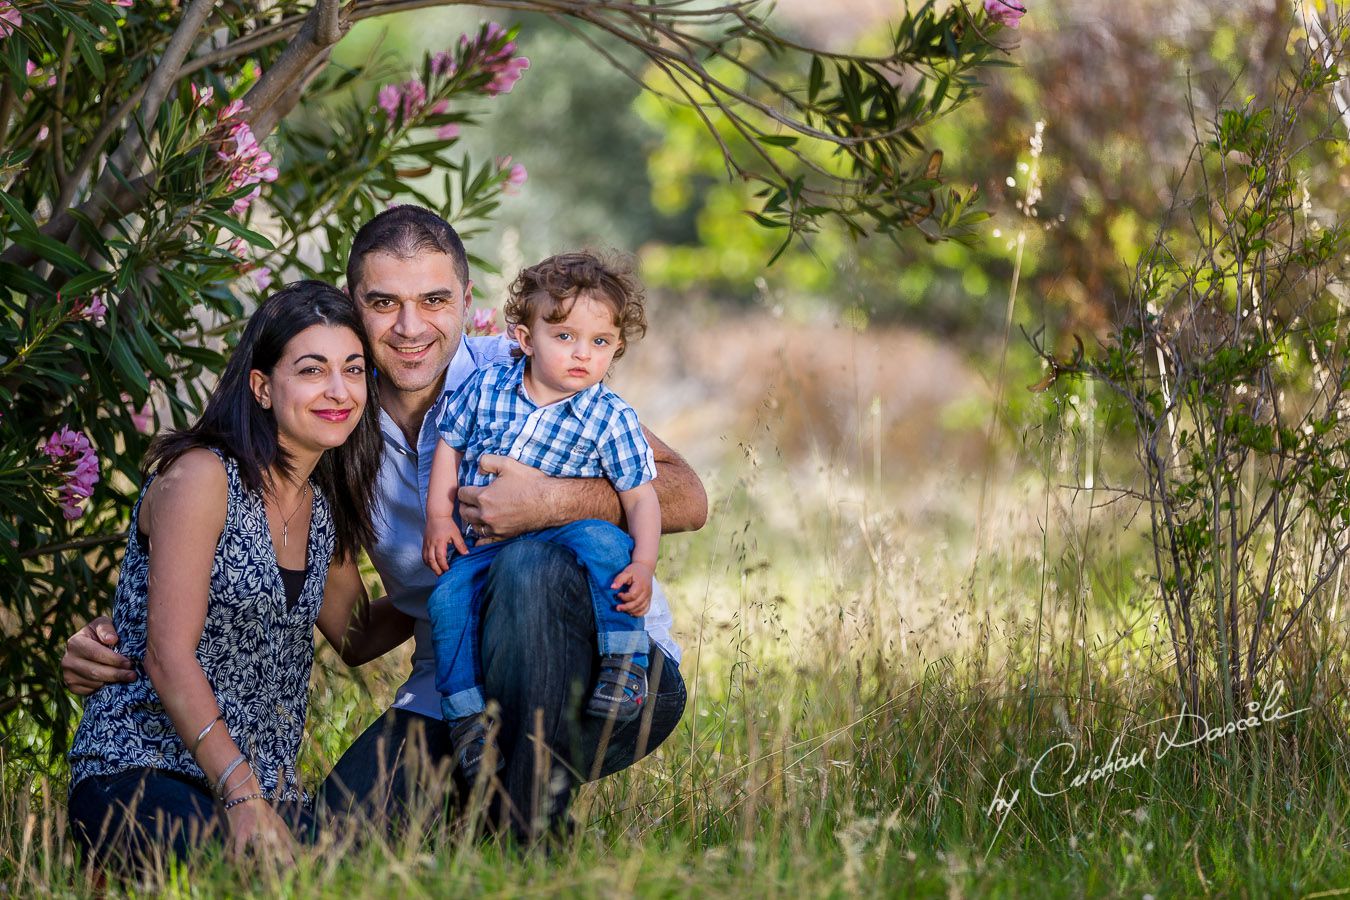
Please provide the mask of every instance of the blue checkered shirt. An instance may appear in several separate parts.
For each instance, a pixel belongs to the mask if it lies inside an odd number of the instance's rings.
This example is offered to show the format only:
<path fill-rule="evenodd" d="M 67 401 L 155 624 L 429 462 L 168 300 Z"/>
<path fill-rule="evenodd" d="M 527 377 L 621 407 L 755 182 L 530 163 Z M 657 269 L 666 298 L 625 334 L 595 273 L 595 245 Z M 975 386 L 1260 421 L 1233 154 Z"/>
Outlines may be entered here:
<path fill-rule="evenodd" d="M 656 477 L 653 451 L 646 440 L 634 410 L 602 382 L 549 406 L 538 407 L 526 392 L 523 380 L 526 357 L 512 364 L 487 366 L 474 373 L 451 398 L 437 426 L 444 442 L 464 454 L 459 474 L 461 486 L 485 486 L 493 479 L 479 470 L 478 461 L 483 454 L 505 455 L 555 477 L 604 477 L 619 491 L 630 490 Z"/>

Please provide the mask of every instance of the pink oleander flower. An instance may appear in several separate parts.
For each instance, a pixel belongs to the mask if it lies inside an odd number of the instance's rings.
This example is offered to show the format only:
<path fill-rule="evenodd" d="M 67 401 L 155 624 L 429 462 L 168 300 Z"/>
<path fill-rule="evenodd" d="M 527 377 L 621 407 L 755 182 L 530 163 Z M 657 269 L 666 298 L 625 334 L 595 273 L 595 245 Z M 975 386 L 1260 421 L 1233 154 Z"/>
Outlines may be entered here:
<path fill-rule="evenodd" d="M 421 111 L 425 104 L 427 93 L 425 87 L 419 80 L 414 79 L 405 83 L 403 87 L 403 112 L 405 120 L 410 119 Z"/>
<path fill-rule="evenodd" d="M 231 213 L 237 215 L 243 214 L 260 195 L 260 187 L 255 186 L 249 193 L 235 200 L 231 207 Z"/>
<path fill-rule="evenodd" d="M 49 135 L 49 128 L 46 124 L 40 127 L 40 128 L 35 140 L 38 143 L 44 142 Z"/>
<path fill-rule="evenodd" d="M 30 79 L 41 74 L 41 70 L 31 59 L 25 61 L 25 76 Z M 50 74 L 44 82 L 44 87 L 53 87 L 56 83 L 56 74 Z"/>
<path fill-rule="evenodd" d="M 401 91 L 397 85 L 383 85 L 379 91 L 377 101 L 379 108 L 383 110 L 391 121 L 397 116 L 401 103 Z"/>
<path fill-rule="evenodd" d="M 273 280 L 272 273 L 269 267 L 262 266 L 253 270 L 250 274 L 255 286 L 258 291 L 262 292 L 267 290 Z"/>
<path fill-rule="evenodd" d="M 492 77 L 482 90 L 490 97 L 509 92 L 530 64 L 528 58 L 512 56 L 516 49 L 516 44 L 506 39 L 508 31 L 495 22 L 489 22 L 478 37 L 471 38 L 467 35 L 460 35 L 459 46 L 467 69 L 478 69 Z M 433 73 L 447 67 L 448 50 L 433 56 Z"/>
<path fill-rule="evenodd" d="M 426 87 L 418 80 L 412 79 L 402 85 L 385 85 L 379 91 L 377 101 L 379 108 L 383 110 L 392 123 L 401 111 L 405 122 L 424 110 L 427 97 Z"/>
<path fill-rule="evenodd" d="M 497 69 L 493 79 L 484 89 L 489 96 L 496 96 L 500 94 L 510 92 L 515 83 L 521 78 L 524 70 L 528 68 L 530 64 L 528 58 L 522 57 L 517 57 L 506 62 Z"/>
<path fill-rule="evenodd" d="M 6 38 L 15 32 L 22 24 L 23 20 L 20 12 L 9 0 L 0 0 L 0 38 Z"/>
<path fill-rule="evenodd" d="M 233 118 L 238 115 L 246 109 L 242 99 L 237 99 L 232 101 L 225 106 L 218 112 L 217 117 L 218 121 L 223 122 Z"/>
<path fill-rule="evenodd" d="M 228 189 L 232 191 L 251 185 L 255 189 L 233 202 L 231 209 L 232 213 L 239 214 L 245 211 L 260 194 L 259 182 L 274 182 L 279 176 L 278 168 L 271 165 L 272 155 L 260 147 L 248 124 L 241 122 L 232 126 L 225 144 L 233 143 L 233 149 L 217 151 L 217 157 L 231 166 L 227 182 Z"/>
<path fill-rule="evenodd" d="M 129 8 L 133 6 L 134 0 L 111 0 L 112 5 L 125 8 Z"/>
<path fill-rule="evenodd" d="M 1027 8 L 1018 0 L 984 0 L 984 9 L 991 20 L 1007 27 L 1018 28 L 1022 17 L 1027 13 Z"/>
<path fill-rule="evenodd" d="M 99 325 L 103 324 L 108 311 L 106 300 L 106 295 L 100 292 L 93 294 L 90 298 L 77 300 L 74 305 L 72 312 L 75 317 Z"/>
<path fill-rule="evenodd" d="M 453 76 L 457 70 L 457 62 L 452 52 L 443 50 L 433 54 L 431 62 L 431 70 L 433 75 L 447 77 Z"/>
<path fill-rule="evenodd" d="M 73 463 L 71 468 L 63 472 L 64 481 L 59 491 L 61 509 L 65 520 L 74 520 L 83 515 L 83 501 L 91 496 L 95 485 L 100 480 L 98 457 L 87 436 L 68 427 L 64 427 L 51 435 L 42 449 L 54 466 L 61 468 Z"/>
<path fill-rule="evenodd" d="M 138 411 L 130 394 L 124 392 L 120 394 L 120 398 L 134 426 L 139 433 L 148 435 L 154 432 L 154 414 L 152 402 L 148 399 Z"/>
<path fill-rule="evenodd" d="M 58 462 L 68 457 L 73 457 L 92 447 L 90 441 L 83 433 L 75 431 L 68 427 L 64 427 L 51 435 L 41 450 L 54 462 Z"/>
<path fill-rule="evenodd" d="M 193 110 L 202 108 L 210 104 L 214 95 L 214 88 L 209 86 L 199 89 L 196 84 L 191 84 L 191 91 L 193 99 Z"/>
<path fill-rule="evenodd" d="M 451 140 L 459 137 L 461 129 L 459 125 L 454 123 L 450 123 L 439 127 L 436 131 L 436 137 L 440 140 Z"/>
<path fill-rule="evenodd" d="M 512 194 L 516 193 L 518 188 L 527 181 L 528 175 L 526 168 L 521 164 L 511 162 L 512 157 L 508 156 L 496 158 L 496 164 L 499 172 L 506 172 L 507 176 L 504 182 L 503 189 L 505 193 Z"/>
<path fill-rule="evenodd" d="M 495 321 L 496 309 L 479 309 L 474 311 L 471 321 L 466 324 L 465 333 L 472 336 L 488 336 L 500 334 L 502 330 Z"/>

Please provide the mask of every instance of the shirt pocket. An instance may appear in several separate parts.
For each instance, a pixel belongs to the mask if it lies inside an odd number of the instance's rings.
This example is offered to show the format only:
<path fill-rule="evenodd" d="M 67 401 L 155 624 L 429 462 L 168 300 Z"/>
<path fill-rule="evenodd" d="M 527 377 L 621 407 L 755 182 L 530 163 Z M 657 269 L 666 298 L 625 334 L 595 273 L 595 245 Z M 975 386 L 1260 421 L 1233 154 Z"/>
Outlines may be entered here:
<path fill-rule="evenodd" d="M 565 477 L 604 477 L 604 471 L 600 461 L 599 451 L 596 442 L 582 437 L 567 452 L 559 462 Z"/>

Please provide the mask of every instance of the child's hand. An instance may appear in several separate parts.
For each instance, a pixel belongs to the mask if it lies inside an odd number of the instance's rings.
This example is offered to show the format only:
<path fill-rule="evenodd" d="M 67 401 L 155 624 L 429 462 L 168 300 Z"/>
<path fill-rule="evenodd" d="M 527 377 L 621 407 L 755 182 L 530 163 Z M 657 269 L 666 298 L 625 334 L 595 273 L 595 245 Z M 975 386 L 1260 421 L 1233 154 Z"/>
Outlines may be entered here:
<path fill-rule="evenodd" d="M 438 576 L 448 570 L 449 561 L 447 545 L 452 543 L 457 551 L 462 555 L 469 552 L 461 532 L 451 515 L 444 517 L 429 517 L 425 531 L 422 556 L 424 561 Z"/>
<path fill-rule="evenodd" d="M 645 615 L 650 607 L 652 591 L 653 570 L 648 564 L 634 561 L 620 572 L 612 584 L 611 589 L 615 590 L 628 585 L 628 590 L 619 592 L 618 597 L 625 602 L 617 606 L 617 610 L 638 617 Z"/>

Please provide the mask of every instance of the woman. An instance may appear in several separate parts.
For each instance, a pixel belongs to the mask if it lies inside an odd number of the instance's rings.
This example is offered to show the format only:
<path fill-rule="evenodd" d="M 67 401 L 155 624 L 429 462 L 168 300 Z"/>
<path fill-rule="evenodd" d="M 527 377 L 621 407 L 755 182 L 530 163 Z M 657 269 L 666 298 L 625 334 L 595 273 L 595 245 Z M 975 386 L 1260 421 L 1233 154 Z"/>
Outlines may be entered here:
<path fill-rule="evenodd" d="M 140 676 L 132 683 L 113 683 L 89 697 L 71 752 L 70 818 L 75 836 L 92 862 L 128 855 L 135 863 L 166 852 L 179 855 L 214 831 L 223 831 L 236 851 L 258 841 L 290 847 L 291 829 L 307 822 L 307 804 L 294 769 L 304 723 L 315 626 L 340 647 L 351 611 L 322 603 L 330 559 L 349 569 L 362 543 L 372 539 L 372 499 L 379 463 L 380 441 L 368 342 L 350 299 L 327 284 L 303 280 L 273 295 L 253 315 L 201 417 L 193 426 L 157 438 L 145 461 L 146 482 L 134 510 L 114 606 L 114 625 Z"/>

